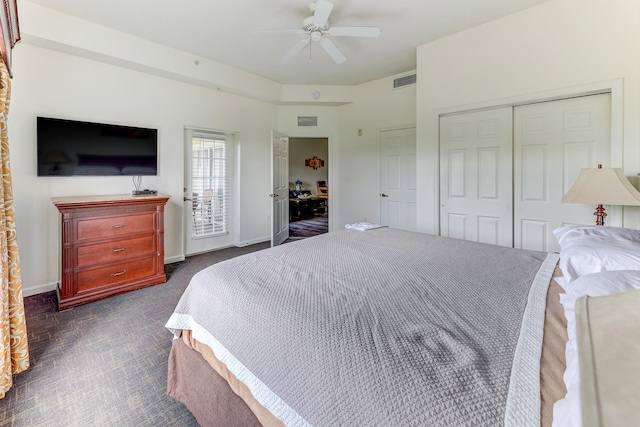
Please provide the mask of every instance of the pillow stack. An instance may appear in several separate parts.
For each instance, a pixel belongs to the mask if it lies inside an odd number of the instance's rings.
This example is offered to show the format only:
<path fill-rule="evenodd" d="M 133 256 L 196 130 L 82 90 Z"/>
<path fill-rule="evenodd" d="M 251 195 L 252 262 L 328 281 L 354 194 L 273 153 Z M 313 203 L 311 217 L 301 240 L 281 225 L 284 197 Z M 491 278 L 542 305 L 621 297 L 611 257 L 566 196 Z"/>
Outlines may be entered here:
<path fill-rule="evenodd" d="M 580 367 L 578 355 L 578 342 L 575 309 L 577 299 L 586 296 L 598 297 L 640 289 L 640 231 L 615 227 L 593 226 L 570 226 L 559 228 L 553 231 L 560 244 L 560 267 L 565 277 L 557 281 L 567 292 L 560 295 L 560 301 L 564 308 L 567 321 L 568 342 L 565 351 L 567 366 L 563 379 L 567 387 L 567 395 L 554 405 L 553 426 L 583 426 L 582 419 L 580 384 Z"/>
<path fill-rule="evenodd" d="M 629 270 L 640 270 L 640 230 L 634 230 L 617 227 L 591 226 L 569 226 L 559 228 L 553 231 L 561 247 L 560 256 L 560 264 L 565 280 L 562 285 L 569 285 L 582 275 L 606 271 Z"/>

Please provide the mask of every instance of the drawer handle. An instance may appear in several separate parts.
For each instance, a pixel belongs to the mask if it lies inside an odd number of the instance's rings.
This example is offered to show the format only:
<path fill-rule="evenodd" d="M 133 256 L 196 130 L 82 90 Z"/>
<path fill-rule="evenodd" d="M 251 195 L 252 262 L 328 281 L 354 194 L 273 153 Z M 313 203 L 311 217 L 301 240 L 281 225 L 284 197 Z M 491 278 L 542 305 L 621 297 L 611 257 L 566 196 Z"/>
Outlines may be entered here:
<path fill-rule="evenodd" d="M 111 276 L 114 277 L 120 276 L 125 274 L 126 273 L 126 269 L 122 271 L 117 273 L 112 273 Z"/>
<path fill-rule="evenodd" d="M 122 228 L 126 226 L 126 224 L 116 224 L 118 225 L 113 225 L 112 228 Z"/>
<path fill-rule="evenodd" d="M 125 251 L 126 249 L 126 247 L 121 247 L 123 248 L 117 248 L 112 250 L 112 252 L 116 253 L 117 252 Z"/>

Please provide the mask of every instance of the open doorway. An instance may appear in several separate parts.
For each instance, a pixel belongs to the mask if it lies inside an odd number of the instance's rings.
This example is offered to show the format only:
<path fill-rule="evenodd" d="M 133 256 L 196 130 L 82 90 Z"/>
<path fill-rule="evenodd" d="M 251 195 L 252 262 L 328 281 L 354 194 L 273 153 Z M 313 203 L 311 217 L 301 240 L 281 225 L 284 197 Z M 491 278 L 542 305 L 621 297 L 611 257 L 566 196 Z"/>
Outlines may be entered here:
<path fill-rule="evenodd" d="M 299 138 L 289 137 L 289 188 L 290 192 L 289 203 L 289 241 L 303 239 L 328 232 L 330 193 L 328 154 L 328 138 L 313 138 L 309 137 Z"/>

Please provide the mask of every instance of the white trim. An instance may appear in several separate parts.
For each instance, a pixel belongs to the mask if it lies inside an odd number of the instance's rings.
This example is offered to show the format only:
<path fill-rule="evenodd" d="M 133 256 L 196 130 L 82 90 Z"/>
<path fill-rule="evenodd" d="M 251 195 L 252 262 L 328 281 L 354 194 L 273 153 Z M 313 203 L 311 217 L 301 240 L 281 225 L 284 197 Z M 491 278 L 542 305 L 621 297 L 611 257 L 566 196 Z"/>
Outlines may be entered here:
<path fill-rule="evenodd" d="M 231 135 L 236 135 L 240 133 L 237 131 L 231 131 L 218 129 L 206 128 L 196 126 L 184 125 L 184 129 L 186 130 L 187 129 L 196 132 L 202 132 L 208 134 L 218 134 L 226 136 Z"/>
<path fill-rule="evenodd" d="M 23 285 L 22 291 L 23 297 L 31 296 L 56 290 L 57 286 L 57 282 L 52 283 L 36 285 L 37 286 L 24 287 Z"/>
<path fill-rule="evenodd" d="M 233 244 L 237 247 L 243 247 L 252 245 L 265 242 L 269 242 L 272 238 L 269 236 L 264 236 L 259 238 L 249 240 L 241 241 L 237 241 L 237 242 Z"/>
<path fill-rule="evenodd" d="M 407 124 L 392 126 L 377 128 L 378 133 L 380 134 L 381 132 L 399 130 L 417 128 L 416 122 L 411 124 Z"/>
<path fill-rule="evenodd" d="M 184 254 L 180 254 L 182 255 L 178 255 L 170 257 L 165 257 L 164 262 L 165 265 L 183 261 L 186 259 Z"/>

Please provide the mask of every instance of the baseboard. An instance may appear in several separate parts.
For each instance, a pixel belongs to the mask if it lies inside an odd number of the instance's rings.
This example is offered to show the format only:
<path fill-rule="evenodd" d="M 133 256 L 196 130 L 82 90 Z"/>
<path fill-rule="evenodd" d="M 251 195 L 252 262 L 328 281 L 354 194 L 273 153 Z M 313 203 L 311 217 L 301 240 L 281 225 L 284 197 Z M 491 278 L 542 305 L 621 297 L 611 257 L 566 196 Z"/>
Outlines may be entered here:
<path fill-rule="evenodd" d="M 164 262 L 164 264 L 169 264 L 179 262 L 181 262 L 185 260 L 185 255 L 183 254 L 181 255 L 179 255 L 171 257 L 165 257 Z"/>
<path fill-rule="evenodd" d="M 57 286 L 57 282 L 54 283 L 37 285 L 22 289 L 23 297 L 31 296 L 46 292 L 55 291 Z"/>
<path fill-rule="evenodd" d="M 235 245 L 237 247 L 243 247 L 255 244 L 266 242 L 271 240 L 271 236 L 265 236 L 267 237 L 263 237 L 245 241 L 236 242 Z"/>

